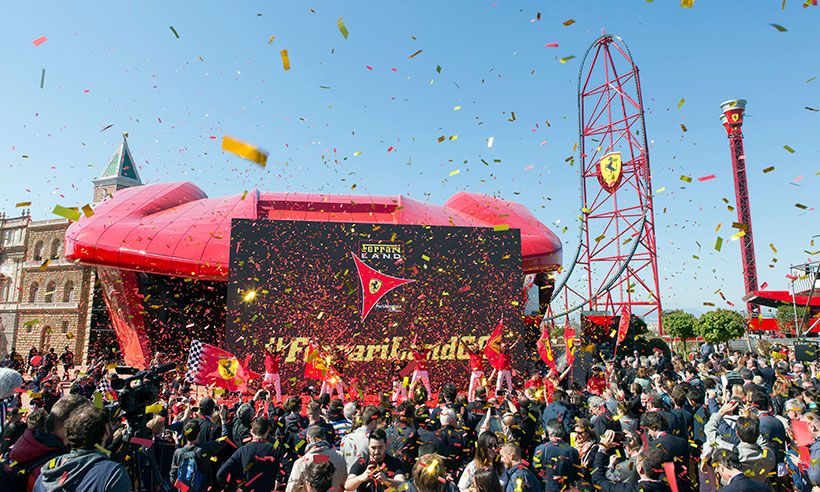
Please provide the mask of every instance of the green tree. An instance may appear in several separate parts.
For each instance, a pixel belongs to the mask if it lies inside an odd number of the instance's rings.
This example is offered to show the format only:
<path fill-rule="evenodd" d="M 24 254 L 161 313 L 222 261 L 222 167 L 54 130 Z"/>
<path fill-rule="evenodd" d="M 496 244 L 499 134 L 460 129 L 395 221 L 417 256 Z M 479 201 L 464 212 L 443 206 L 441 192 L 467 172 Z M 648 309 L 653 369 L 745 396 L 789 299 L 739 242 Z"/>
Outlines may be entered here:
<path fill-rule="evenodd" d="M 786 304 L 778 307 L 776 311 L 776 318 L 779 326 L 784 333 L 794 333 L 796 329 L 795 316 L 795 309 L 796 311 L 797 323 L 801 322 L 806 310 L 804 306 L 797 306 L 795 307 L 791 304 Z"/>
<path fill-rule="evenodd" d="M 674 310 L 664 314 L 662 320 L 665 332 L 674 337 L 678 337 L 682 339 L 684 351 L 687 351 L 687 339 L 696 338 L 695 327 L 698 319 L 692 314 L 679 310 Z"/>
<path fill-rule="evenodd" d="M 696 324 L 696 331 L 698 335 L 704 338 L 707 342 L 719 343 L 742 337 L 746 330 L 747 323 L 743 316 L 735 311 L 723 309 L 718 309 L 706 313 L 699 318 Z"/>

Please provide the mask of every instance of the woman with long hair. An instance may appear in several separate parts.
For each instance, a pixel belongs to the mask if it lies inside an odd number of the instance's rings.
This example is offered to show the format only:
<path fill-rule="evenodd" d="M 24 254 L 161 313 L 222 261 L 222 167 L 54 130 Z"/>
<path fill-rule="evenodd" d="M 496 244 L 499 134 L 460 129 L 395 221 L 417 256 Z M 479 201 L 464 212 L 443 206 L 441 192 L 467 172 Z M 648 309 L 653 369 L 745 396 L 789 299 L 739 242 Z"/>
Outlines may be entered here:
<path fill-rule="evenodd" d="M 470 492 L 502 492 L 502 490 L 498 474 L 494 468 L 490 467 L 491 468 L 481 468 L 477 469 L 472 478 L 472 483 L 469 489 Z"/>
<path fill-rule="evenodd" d="M 576 420 L 574 428 L 575 438 L 575 442 L 574 447 L 578 450 L 581 462 L 581 467 L 585 477 L 588 481 L 591 477 L 590 472 L 594 460 L 599 448 L 598 443 L 598 437 L 595 433 L 593 428 L 589 420 L 580 418 Z"/>
<path fill-rule="evenodd" d="M 494 470 L 496 474 L 496 481 L 501 471 L 501 466 L 498 460 L 499 440 L 495 434 L 488 432 L 482 432 L 477 439 L 474 458 L 467 466 L 462 474 L 458 483 L 458 487 L 461 492 L 467 492 L 473 487 L 473 475 L 480 469 L 490 468 Z"/>

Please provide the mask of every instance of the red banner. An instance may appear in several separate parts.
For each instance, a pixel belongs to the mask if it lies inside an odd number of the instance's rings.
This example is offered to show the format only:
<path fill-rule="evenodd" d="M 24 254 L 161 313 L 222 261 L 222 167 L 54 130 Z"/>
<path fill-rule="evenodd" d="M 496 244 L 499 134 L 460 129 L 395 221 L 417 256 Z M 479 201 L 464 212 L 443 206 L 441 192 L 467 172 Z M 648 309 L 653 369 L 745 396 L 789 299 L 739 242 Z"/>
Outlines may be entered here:
<path fill-rule="evenodd" d="M 541 335 L 537 343 L 537 348 L 539 355 L 546 365 L 555 371 L 556 367 L 553 353 L 551 347 L 551 343 L 549 329 L 549 324 L 545 322 L 542 322 L 542 330 Z"/>
<path fill-rule="evenodd" d="M 486 358 L 491 366 L 497 369 L 503 364 L 502 358 L 503 359 L 500 345 L 502 341 L 503 329 L 503 319 L 501 319 L 488 340 L 484 350 Z"/>
<path fill-rule="evenodd" d="M 575 329 L 570 326 L 568 319 L 564 328 L 564 336 L 566 343 L 566 359 L 568 365 L 572 365 L 574 361 L 574 339 L 576 334 Z"/>
<path fill-rule="evenodd" d="M 324 381 L 329 372 L 329 368 L 323 356 L 318 348 L 311 344 L 309 344 L 306 350 L 304 376 L 304 378 Z"/>
<path fill-rule="evenodd" d="M 197 346 L 196 351 L 189 360 L 193 360 L 190 369 L 189 378 L 195 383 L 205 385 L 214 385 L 231 392 L 244 392 L 246 388 L 246 381 L 260 376 L 247 368 L 248 358 L 244 361 L 240 361 L 234 354 L 218 347 L 211 345 L 194 341 L 192 349 Z"/>
<path fill-rule="evenodd" d="M 631 313 L 628 305 L 624 304 L 622 307 L 619 323 L 617 335 L 617 341 L 616 345 L 624 341 L 625 337 L 626 338 L 630 323 Z"/>

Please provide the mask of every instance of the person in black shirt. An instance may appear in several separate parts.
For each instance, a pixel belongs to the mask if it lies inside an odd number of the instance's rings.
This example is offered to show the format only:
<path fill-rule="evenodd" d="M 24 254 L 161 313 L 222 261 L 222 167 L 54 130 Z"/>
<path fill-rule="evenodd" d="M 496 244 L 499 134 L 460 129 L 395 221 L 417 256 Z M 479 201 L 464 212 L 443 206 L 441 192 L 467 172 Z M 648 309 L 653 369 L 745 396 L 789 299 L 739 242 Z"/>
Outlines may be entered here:
<path fill-rule="evenodd" d="M 386 434 L 384 430 L 377 428 L 370 433 L 368 444 L 368 453 L 360 459 L 355 462 L 350 470 L 349 476 L 345 483 L 345 490 L 350 492 L 354 491 L 361 492 L 383 492 L 390 489 L 396 489 L 405 482 L 405 478 L 402 462 L 386 454 Z"/>
<path fill-rule="evenodd" d="M 217 475 L 217 480 L 219 484 L 224 486 L 230 483 L 239 485 L 243 491 L 264 491 L 275 490 L 278 486 L 280 474 L 280 465 L 284 451 L 283 446 L 275 445 L 268 440 L 270 433 L 270 422 L 264 418 L 257 418 L 252 422 L 251 431 L 251 441 L 239 447 L 233 454 L 219 469 Z"/>

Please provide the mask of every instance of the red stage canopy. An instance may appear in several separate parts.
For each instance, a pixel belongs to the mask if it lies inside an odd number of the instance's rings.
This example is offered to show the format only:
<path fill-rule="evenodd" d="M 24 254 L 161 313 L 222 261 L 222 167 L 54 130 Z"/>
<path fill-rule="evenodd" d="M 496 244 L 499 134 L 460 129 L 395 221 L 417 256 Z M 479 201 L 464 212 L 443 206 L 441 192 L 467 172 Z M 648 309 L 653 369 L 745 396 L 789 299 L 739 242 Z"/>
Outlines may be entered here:
<path fill-rule="evenodd" d="M 561 266 L 561 240 L 522 205 L 489 196 L 463 192 L 453 195 L 444 206 L 424 203 L 402 196 L 391 197 L 260 192 L 255 191 L 211 199 L 193 183 L 181 182 L 139 186 L 119 191 L 110 199 L 99 204 L 91 217 L 83 217 L 66 231 L 66 258 L 89 264 L 159 274 L 222 281 L 227 281 L 229 258 L 231 218 L 317 221 L 487 227 L 506 225 L 521 232 L 524 273 L 553 270 Z"/>

